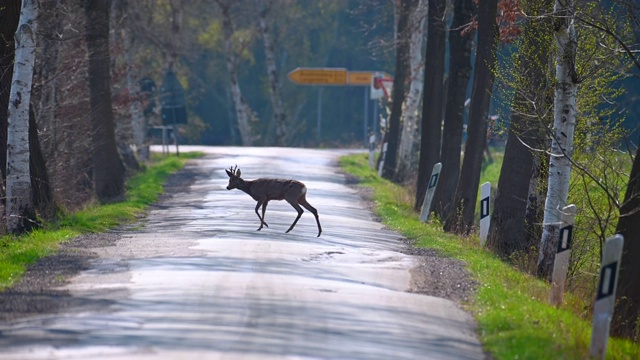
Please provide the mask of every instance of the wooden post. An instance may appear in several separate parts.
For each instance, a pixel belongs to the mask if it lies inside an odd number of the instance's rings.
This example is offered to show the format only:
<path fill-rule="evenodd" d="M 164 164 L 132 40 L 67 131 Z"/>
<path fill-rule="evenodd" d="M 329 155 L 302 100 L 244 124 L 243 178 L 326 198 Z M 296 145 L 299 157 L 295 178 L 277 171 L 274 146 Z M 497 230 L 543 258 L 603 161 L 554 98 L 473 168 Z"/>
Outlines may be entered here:
<path fill-rule="evenodd" d="M 489 182 L 485 182 L 485 183 L 481 185 L 481 190 L 480 213 L 480 233 L 479 235 L 481 246 L 484 246 L 486 242 L 489 230 L 490 224 L 490 204 L 491 186 Z"/>
<path fill-rule="evenodd" d="M 443 165 L 439 162 L 434 165 L 432 172 L 425 195 L 420 215 L 420 221 L 425 222 L 427 221 L 431 207 L 431 203 L 434 195 L 439 178 L 440 173 Z"/>
<path fill-rule="evenodd" d="M 590 355 L 594 358 L 601 359 L 605 359 L 607 343 L 609 337 L 610 323 L 612 318 L 615 301 L 615 293 L 617 285 L 617 281 L 624 240 L 623 235 L 617 234 L 605 241 L 600 277 L 594 308 L 593 326 L 590 350 Z"/>
<path fill-rule="evenodd" d="M 577 209 L 575 205 L 571 204 L 563 208 L 562 213 L 562 223 L 559 234 L 559 241 L 554 263 L 552 278 L 552 285 L 550 299 L 550 304 L 558 306 L 562 304 L 567 272 L 571 251 L 571 246 L 574 222 Z"/>

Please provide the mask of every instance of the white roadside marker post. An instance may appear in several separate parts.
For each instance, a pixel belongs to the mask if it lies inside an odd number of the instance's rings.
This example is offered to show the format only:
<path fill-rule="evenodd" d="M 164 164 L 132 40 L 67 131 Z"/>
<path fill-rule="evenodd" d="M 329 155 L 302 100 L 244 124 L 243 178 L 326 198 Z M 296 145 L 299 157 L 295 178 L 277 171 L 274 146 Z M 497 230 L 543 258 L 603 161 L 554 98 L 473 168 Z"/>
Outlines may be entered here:
<path fill-rule="evenodd" d="M 559 235 L 559 241 L 554 263 L 552 278 L 552 285 L 550 297 L 550 304 L 558 306 L 562 304 L 568 267 L 571 251 L 571 246 L 575 216 L 577 212 L 577 207 L 573 204 L 563 207 L 562 214 L 562 223 Z"/>
<path fill-rule="evenodd" d="M 594 308 L 592 336 L 590 350 L 591 357 L 599 359 L 605 359 L 607 343 L 609 337 L 610 325 L 613 313 L 615 302 L 615 293 L 617 285 L 617 281 L 624 240 L 623 235 L 617 234 L 606 240 L 604 249 L 600 277 Z"/>
<path fill-rule="evenodd" d="M 388 143 L 385 142 L 383 145 L 382 150 L 381 159 L 378 170 L 378 176 L 382 176 L 383 169 L 387 151 Z"/>
<path fill-rule="evenodd" d="M 426 222 L 428 218 L 431 206 L 431 204 L 437 185 L 442 167 L 442 164 L 439 162 L 434 165 L 431 176 L 429 179 L 428 185 L 423 202 L 421 210 L 420 217 L 419 217 L 421 222 Z"/>
<path fill-rule="evenodd" d="M 484 247 L 486 242 L 489 230 L 490 224 L 490 203 L 491 187 L 490 182 L 486 182 L 481 185 L 481 190 L 480 213 L 480 231 L 479 235 L 481 246 Z"/>
<path fill-rule="evenodd" d="M 375 148 L 376 136 L 375 134 L 371 132 L 369 138 L 369 164 L 370 168 L 375 169 L 374 162 Z"/>

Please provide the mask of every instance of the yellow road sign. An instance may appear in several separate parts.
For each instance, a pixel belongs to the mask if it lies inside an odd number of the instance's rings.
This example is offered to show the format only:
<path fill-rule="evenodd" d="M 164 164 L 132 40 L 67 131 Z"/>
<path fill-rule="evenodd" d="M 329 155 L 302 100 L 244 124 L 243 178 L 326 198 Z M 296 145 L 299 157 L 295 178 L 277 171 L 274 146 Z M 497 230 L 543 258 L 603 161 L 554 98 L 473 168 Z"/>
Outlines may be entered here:
<path fill-rule="evenodd" d="M 371 80 L 374 73 L 375 72 L 361 71 L 350 71 L 348 74 L 348 83 L 349 85 L 364 86 L 368 86 L 371 84 Z"/>
<path fill-rule="evenodd" d="M 348 71 L 343 68 L 296 68 L 288 74 L 290 80 L 295 83 L 305 85 L 347 85 L 347 77 Z"/>
<path fill-rule="evenodd" d="M 372 77 L 377 74 L 381 76 L 386 79 L 391 79 L 390 75 L 384 72 L 364 71 L 349 71 L 348 74 L 348 85 L 357 86 L 370 86 L 372 83 Z"/>

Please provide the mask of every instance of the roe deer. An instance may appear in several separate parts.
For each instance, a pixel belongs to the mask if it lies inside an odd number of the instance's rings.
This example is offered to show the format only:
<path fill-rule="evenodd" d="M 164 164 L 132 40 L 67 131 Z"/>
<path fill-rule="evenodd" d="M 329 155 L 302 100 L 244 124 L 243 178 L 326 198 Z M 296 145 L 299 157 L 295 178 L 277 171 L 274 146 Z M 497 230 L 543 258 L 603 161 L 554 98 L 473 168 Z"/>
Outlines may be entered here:
<path fill-rule="evenodd" d="M 317 210 L 307 202 L 306 197 L 307 188 L 302 182 L 295 180 L 265 178 L 261 178 L 254 180 L 245 180 L 241 178 L 241 170 L 236 168 L 224 169 L 229 177 L 229 183 L 226 189 L 231 190 L 236 188 L 243 191 L 252 197 L 257 203 L 255 211 L 261 222 L 258 231 L 262 229 L 263 225 L 269 227 L 265 220 L 265 213 L 267 205 L 270 200 L 286 200 L 289 204 L 295 208 L 298 213 L 297 217 L 289 228 L 286 233 L 290 232 L 296 224 L 304 211 L 302 209 L 300 205 L 310 211 L 315 217 L 318 228 L 318 238 L 322 231 Z M 262 217 L 257 211 L 262 206 Z"/>

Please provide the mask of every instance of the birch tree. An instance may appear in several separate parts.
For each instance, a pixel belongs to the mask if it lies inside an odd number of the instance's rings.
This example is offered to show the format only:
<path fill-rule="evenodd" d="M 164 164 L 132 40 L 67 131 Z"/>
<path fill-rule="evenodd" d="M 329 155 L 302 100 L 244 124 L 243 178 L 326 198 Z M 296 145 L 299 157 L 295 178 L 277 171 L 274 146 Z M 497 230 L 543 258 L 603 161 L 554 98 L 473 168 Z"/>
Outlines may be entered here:
<path fill-rule="evenodd" d="M 276 141 L 277 145 L 282 146 L 286 145 L 287 134 L 286 123 L 286 115 L 282 100 L 280 93 L 280 86 L 278 78 L 278 73 L 276 65 L 274 48 L 271 39 L 270 32 L 267 20 L 267 16 L 270 12 L 273 5 L 273 0 L 260 0 L 261 8 L 259 12 L 259 20 L 258 22 L 265 52 L 266 60 L 267 73 L 269 85 L 269 93 L 273 114 L 273 118 L 276 128 Z"/>
<path fill-rule="evenodd" d="M 552 269 L 558 239 L 559 227 L 561 220 L 561 211 L 567 201 L 571 171 L 571 164 L 570 159 L 573 152 L 573 141 L 576 118 L 576 100 L 578 77 L 575 66 L 577 47 L 577 39 L 574 24 L 574 0 L 556 0 L 554 6 L 554 33 L 556 45 L 556 86 L 554 94 L 554 120 L 552 132 L 552 139 L 547 196 L 545 203 L 542 237 L 540 243 L 537 270 L 539 277 L 549 277 Z"/>
<path fill-rule="evenodd" d="M 253 146 L 253 141 L 250 124 L 251 111 L 242 94 L 238 79 L 237 68 L 237 58 L 234 53 L 233 38 L 232 40 L 234 30 L 231 12 L 231 7 L 234 1 L 216 0 L 222 11 L 222 21 L 225 57 L 229 79 L 231 95 L 235 108 L 238 127 L 240 134 L 242 145 L 247 146 Z"/>
<path fill-rule="evenodd" d="M 410 74 L 411 80 L 404 106 L 404 118 L 402 126 L 402 130 L 398 152 L 398 167 L 396 172 L 396 176 L 399 181 L 405 181 L 411 172 L 411 167 L 413 155 L 415 136 L 418 128 L 419 110 L 423 87 L 423 72 L 424 66 L 422 52 L 424 33 L 424 25 L 428 9 L 427 0 L 420 0 L 411 16 L 410 23 L 410 31 L 411 31 L 409 55 Z"/>
<path fill-rule="evenodd" d="M 35 218 L 32 200 L 30 178 L 29 149 L 29 111 L 35 58 L 36 38 L 36 19 L 39 8 L 39 2 L 34 0 L 23 0 L 20 20 L 16 34 L 16 44 L 14 70 L 8 109 L 7 154 L 7 171 L 6 190 L 7 196 L 6 207 L 7 229 L 8 233 L 20 233 L 30 228 Z"/>

